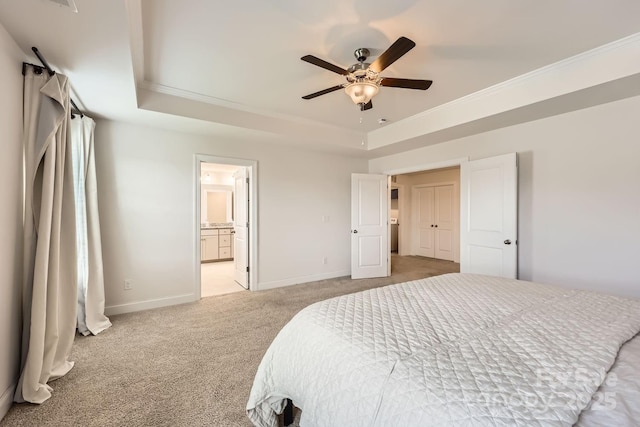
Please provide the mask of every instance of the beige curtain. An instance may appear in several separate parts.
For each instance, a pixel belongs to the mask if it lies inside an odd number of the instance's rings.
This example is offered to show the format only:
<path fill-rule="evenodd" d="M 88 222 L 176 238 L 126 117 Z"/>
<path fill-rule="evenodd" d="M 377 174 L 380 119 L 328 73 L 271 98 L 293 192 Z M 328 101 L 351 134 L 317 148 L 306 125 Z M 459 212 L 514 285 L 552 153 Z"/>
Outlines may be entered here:
<path fill-rule="evenodd" d="M 51 77 L 45 73 L 37 74 L 31 66 L 26 69 L 24 87 L 25 206 L 25 263 L 23 297 L 23 317 L 22 368 L 15 398 L 16 402 L 42 403 L 50 397 L 52 389 L 47 383 L 64 375 L 74 366 L 68 358 L 75 337 L 77 297 L 76 264 L 76 242 L 72 167 L 69 160 L 70 140 L 68 133 L 70 113 L 69 105 L 68 82 L 65 76 L 57 74 Z"/>
<path fill-rule="evenodd" d="M 77 327 L 79 332 L 85 336 L 91 334 L 95 335 L 112 326 L 109 320 L 104 314 L 105 300 L 100 228 L 99 223 L 97 188 L 94 151 L 94 134 L 95 124 L 94 120 L 86 116 L 74 115 L 71 120 L 70 125 L 75 196 L 77 245 L 78 259 L 77 267 L 78 281 L 78 294 Z"/>

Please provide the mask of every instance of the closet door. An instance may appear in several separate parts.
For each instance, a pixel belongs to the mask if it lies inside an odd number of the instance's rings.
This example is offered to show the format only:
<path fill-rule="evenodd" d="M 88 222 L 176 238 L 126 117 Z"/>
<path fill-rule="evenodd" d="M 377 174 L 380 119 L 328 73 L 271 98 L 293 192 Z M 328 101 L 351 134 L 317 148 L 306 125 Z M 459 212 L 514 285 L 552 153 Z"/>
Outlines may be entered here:
<path fill-rule="evenodd" d="M 413 205 L 414 209 L 413 216 L 413 223 L 417 230 L 413 233 L 412 244 L 413 247 L 412 254 L 421 256 L 430 257 L 435 257 L 434 238 L 435 223 L 434 218 L 434 187 L 415 187 L 412 191 Z"/>
<path fill-rule="evenodd" d="M 435 258 L 454 261 L 454 226 L 455 222 L 454 213 L 454 185 L 434 186 L 434 246 Z"/>

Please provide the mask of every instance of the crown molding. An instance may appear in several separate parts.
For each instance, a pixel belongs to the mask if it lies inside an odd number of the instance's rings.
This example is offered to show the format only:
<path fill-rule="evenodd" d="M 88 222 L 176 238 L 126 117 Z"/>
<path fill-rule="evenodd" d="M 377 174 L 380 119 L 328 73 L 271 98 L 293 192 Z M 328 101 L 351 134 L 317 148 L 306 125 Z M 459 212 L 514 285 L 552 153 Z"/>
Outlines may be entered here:
<path fill-rule="evenodd" d="M 562 70 L 567 70 L 572 71 L 576 65 L 581 67 L 585 64 L 600 59 L 604 55 L 612 52 L 630 47 L 634 50 L 638 49 L 640 45 L 640 32 L 632 35 L 564 59 L 513 78 L 507 80 L 473 93 L 417 114 L 411 117 L 424 117 L 442 110 L 449 110 L 458 106 L 473 103 L 477 101 L 524 85 L 539 78 L 555 74 Z"/>
<path fill-rule="evenodd" d="M 233 110 L 254 114 L 266 117 L 293 122 L 302 125 L 311 126 L 358 136 L 365 139 L 366 134 L 317 121 L 307 119 L 296 116 L 271 111 L 264 109 L 254 107 L 228 100 L 186 90 L 156 83 L 144 80 L 138 83 L 138 88 L 150 91 L 195 101 L 226 108 Z"/>
<path fill-rule="evenodd" d="M 364 133 L 311 121 L 296 117 L 260 114 L 262 113 L 241 110 L 222 105 L 213 98 L 169 87 L 146 82 L 138 86 L 138 103 L 140 109 L 196 119 L 251 130 L 260 131 L 282 136 L 283 140 L 295 142 L 304 146 L 313 147 L 320 144 L 337 149 L 345 149 L 355 152 L 366 152 L 366 137 Z"/>
<path fill-rule="evenodd" d="M 379 129 L 372 131 L 368 134 L 368 149 L 373 150 L 455 127 L 558 97 L 640 73 L 640 32 L 632 35 L 543 67 L 425 111 Z"/>

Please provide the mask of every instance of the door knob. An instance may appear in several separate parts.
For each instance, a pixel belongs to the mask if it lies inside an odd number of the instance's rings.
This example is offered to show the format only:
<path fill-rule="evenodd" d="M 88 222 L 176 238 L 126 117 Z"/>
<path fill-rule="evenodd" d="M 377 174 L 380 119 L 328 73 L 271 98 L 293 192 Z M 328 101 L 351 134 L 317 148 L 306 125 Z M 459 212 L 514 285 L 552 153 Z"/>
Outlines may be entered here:
<path fill-rule="evenodd" d="M 357 230 L 353 230 L 352 233 L 356 234 L 359 232 Z"/>
<path fill-rule="evenodd" d="M 506 245 L 510 245 L 511 243 L 512 242 L 508 239 L 504 241 L 505 246 Z"/>
<path fill-rule="evenodd" d="M 437 224 L 433 226 L 437 228 L 439 226 Z"/>
<path fill-rule="evenodd" d="M 434 226 L 432 223 L 431 227 L 433 228 Z"/>

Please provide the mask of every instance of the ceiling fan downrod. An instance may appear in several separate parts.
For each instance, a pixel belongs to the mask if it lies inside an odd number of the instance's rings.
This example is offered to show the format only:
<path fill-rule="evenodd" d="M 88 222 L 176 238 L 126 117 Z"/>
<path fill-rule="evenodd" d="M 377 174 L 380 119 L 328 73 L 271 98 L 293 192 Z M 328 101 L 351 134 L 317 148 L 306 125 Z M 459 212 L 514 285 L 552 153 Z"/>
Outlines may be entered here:
<path fill-rule="evenodd" d="M 361 63 L 366 61 L 370 54 L 370 51 L 366 48 L 359 48 L 354 51 L 354 55 L 357 61 Z"/>

